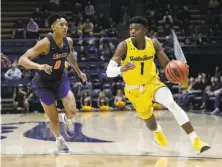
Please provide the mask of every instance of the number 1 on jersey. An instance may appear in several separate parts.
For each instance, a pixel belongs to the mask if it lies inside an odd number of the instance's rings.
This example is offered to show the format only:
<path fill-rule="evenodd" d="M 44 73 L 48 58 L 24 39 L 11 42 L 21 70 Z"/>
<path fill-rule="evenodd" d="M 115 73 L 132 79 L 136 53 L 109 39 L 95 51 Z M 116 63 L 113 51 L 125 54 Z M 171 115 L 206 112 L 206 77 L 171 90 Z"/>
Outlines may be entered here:
<path fill-rule="evenodd" d="M 139 63 L 141 64 L 141 75 L 143 75 L 144 71 L 144 62 Z"/>

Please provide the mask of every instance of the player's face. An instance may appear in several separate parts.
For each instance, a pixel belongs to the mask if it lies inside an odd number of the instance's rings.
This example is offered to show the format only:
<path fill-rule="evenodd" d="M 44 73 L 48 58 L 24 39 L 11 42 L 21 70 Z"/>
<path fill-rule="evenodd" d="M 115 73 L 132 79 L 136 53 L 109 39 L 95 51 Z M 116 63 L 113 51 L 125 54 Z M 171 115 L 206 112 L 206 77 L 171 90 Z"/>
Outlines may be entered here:
<path fill-rule="evenodd" d="M 139 24 L 130 24 L 130 35 L 132 38 L 139 39 L 144 38 L 144 37 L 146 33 L 146 29 L 143 25 Z"/>
<path fill-rule="evenodd" d="M 59 19 L 58 19 L 52 27 L 53 30 L 58 34 L 62 36 L 66 36 L 68 29 L 68 25 L 67 21 L 63 18 Z"/>

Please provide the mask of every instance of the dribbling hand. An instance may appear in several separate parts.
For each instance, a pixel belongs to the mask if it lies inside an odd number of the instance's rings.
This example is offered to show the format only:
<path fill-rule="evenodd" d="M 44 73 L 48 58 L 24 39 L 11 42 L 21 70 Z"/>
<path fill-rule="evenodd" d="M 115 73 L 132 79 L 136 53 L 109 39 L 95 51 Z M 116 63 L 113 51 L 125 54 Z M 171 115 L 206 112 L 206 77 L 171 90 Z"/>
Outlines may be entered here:
<path fill-rule="evenodd" d="M 120 70 L 122 72 L 126 72 L 126 71 L 135 69 L 136 66 L 132 63 L 134 62 L 128 62 L 122 66 Z"/>
<path fill-rule="evenodd" d="M 39 66 L 39 69 L 40 71 L 43 70 L 48 74 L 51 74 L 52 70 L 52 66 L 50 66 L 46 64 L 43 64 Z"/>

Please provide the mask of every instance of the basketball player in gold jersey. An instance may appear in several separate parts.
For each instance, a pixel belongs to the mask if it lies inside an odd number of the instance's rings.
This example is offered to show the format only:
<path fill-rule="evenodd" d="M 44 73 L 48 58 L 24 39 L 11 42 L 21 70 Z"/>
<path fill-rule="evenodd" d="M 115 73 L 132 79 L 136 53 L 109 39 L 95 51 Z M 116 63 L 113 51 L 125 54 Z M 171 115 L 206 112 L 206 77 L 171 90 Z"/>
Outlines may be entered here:
<path fill-rule="evenodd" d="M 134 106 L 140 118 L 144 120 L 147 126 L 154 134 L 155 140 L 159 145 L 163 147 L 167 146 L 167 141 L 162 130 L 160 125 L 157 122 L 153 113 L 152 100 L 168 108 L 168 110 L 172 112 L 179 125 L 183 128 L 189 137 L 193 146 L 198 152 L 202 153 L 210 148 L 208 144 L 200 140 L 200 139 L 196 134 L 191 124 L 187 115 L 177 104 L 174 100 L 171 91 L 163 83 L 159 81 L 154 61 L 155 54 L 159 60 L 160 64 L 165 68 L 169 62 L 168 58 L 164 52 L 160 43 L 156 40 L 146 37 L 147 27 L 147 21 L 142 17 L 136 16 L 130 20 L 130 38 L 126 39 L 126 40 L 119 43 L 113 56 L 108 65 L 106 73 L 108 77 L 115 77 L 122 73 L 125 84 L 125 93 L 128 98 Z M 121 66 L 117 65 L 121 64 Z"/>

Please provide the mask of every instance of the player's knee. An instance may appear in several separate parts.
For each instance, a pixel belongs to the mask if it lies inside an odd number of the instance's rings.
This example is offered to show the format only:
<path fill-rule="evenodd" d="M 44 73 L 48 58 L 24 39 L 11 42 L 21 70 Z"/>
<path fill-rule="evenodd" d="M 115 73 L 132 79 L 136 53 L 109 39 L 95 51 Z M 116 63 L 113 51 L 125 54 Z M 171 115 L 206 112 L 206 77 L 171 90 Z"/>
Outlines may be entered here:
<path fill-rule="evenodd" d="M 171 101 L 167 102 L 165 107 L 166 107 L 170 110 L 174 109 L 177 105 L 177 103 L 173 100 L 169 100 Z"/>
<path fill-rule="evenodd" d="M 68 110 L 68 114 L 72 116 L 75 116 L 78 111 L 78 109 L 77 108 L 73 108 Z"/>
<path fill-rule="evenodd" d="M 77 114 L 78 110 L 77 108 L 73 109 L 72 108 L 71 113 L 75 116 Z"/>

